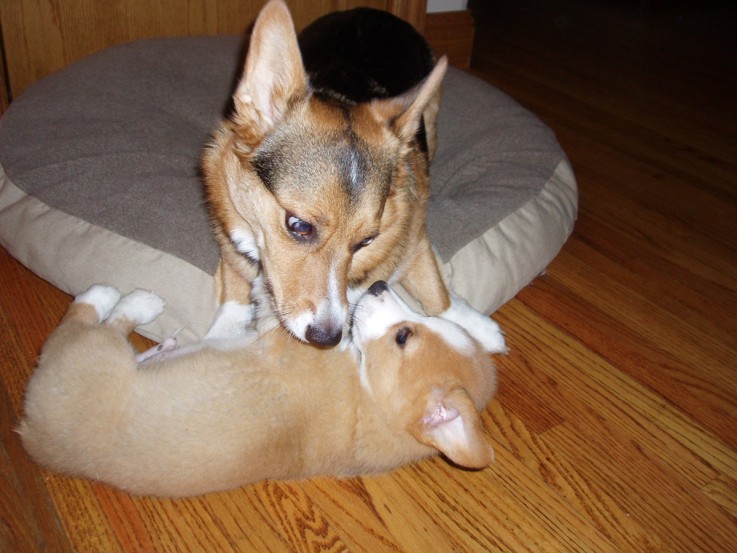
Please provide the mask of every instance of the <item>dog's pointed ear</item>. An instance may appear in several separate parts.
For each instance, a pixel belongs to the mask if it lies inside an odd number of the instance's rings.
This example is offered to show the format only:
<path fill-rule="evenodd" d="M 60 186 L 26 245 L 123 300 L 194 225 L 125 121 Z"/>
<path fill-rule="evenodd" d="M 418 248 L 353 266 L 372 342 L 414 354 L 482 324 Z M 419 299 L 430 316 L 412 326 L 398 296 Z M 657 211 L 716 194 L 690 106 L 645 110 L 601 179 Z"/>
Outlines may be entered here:
<path fill-rule="evenodd" d="M 233 97 L 235 110 L 234 121 L 246 129 L 253 140 L 258 141 L 278 122 L 283 115 L 291 98 L 305 92 L 307 85 L 307 80 L 293 22 L 286 4 L 281 0 L 270 0 L 260 12 L 254 25 L 246 60 L 243 75 Z"/>
<path fill-rule="evenodd" d="M 435 97 L 441 94 L 442 82 L 446 72 L 448 64 L 447 57 L 443 56 L 436 64 L 432 71 L 421 83 L 397 97 L 372 101 L 372 106 L 376 114 L 387 122 L 404 142 L 411 140 L 417 133 L 424 110 Z"/>
<path fill-rule="evenodd" d="M 419 442 L 437 449 L 456 464 L 469 468 L 482 468 L 494 462 L 494 451 L 489 437 L 482 426 L 480 418 L 473 402 L 466 391 L 460 387 L 447 391 L 435 390 L 429 397 L 425 411 L 420 418 L 412 423 L 408 430 Z"/>

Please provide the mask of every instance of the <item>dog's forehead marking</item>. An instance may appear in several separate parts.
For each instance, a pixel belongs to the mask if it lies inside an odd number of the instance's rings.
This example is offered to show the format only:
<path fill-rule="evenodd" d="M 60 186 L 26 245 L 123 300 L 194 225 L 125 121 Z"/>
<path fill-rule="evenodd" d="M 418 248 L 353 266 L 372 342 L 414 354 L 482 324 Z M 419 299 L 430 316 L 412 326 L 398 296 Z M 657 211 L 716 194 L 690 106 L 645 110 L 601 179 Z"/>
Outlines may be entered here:
<path fill-rule="evenodd" d="M 349 149 L 348 175 L 347 182 L 348 180 L 350 190 L 354 190 L 361 184 L 363 184 L 363 161 L 353 145 Z"/>
<path fill-rule="evenodd" d="M 310 109 L 297 111 L 261 143 L 251 161 L 253 168 L 266 187 L 273 193 L 277 193 L 281 187 L 286 187 L 316 191 L 337 183 L 353 206 L 358 204 L 367 191 L 383 205 L 390 187 L 393 173 L 393 166 L 390 157 L 360 135 L 366 131 L 365 117 L 355 117 L 350 106 L 314 101 Z"/>

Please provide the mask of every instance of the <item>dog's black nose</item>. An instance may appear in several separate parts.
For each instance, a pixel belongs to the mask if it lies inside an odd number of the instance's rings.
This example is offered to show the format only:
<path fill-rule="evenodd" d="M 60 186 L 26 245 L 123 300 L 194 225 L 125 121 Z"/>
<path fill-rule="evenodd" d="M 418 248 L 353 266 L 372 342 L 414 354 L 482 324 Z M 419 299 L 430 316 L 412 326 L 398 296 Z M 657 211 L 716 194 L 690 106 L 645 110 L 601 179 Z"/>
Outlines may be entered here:
<path fill-rule="evenodd" d="M 388 285 L 384 280 L 380 280 L 373 283 L 369 288 L 367 292 L 374 296 L 378 296 L 389 289 Z"/>
<path fill-rule="evenodd" d="M 309 325 L 306 330 L 305 337 L 307 341 L 313 344 L 321 346 L 332 347 L 340 343 L 342 336 L 342 332 L 341 328 L 336 331 L 329 329 L 324 329 L 313 325 Z"/>

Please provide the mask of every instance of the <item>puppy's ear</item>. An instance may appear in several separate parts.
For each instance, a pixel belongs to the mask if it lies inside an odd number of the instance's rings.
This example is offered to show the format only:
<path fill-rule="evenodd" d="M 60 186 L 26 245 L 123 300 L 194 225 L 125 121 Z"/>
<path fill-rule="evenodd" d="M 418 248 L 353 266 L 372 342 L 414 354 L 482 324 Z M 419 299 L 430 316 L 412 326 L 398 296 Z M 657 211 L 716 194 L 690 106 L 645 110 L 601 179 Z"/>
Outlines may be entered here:
<path fill-rule="evenodd" d="M 441 93 L 441 87 L 448 65 L 447 57 L 443 56 L 437 63 L 428 76 L 419 84 L 405 93 L 397 97 L 372 101 L 372 107 L 377 115 L 385 120 L 397 133 L 400 138 L 406 142 L 412 139 L 418 131 L 423 112 L 433 98 Z"/>
<path fill-rule="evenodd" d="M 440 451 L 456 464 L 470 468 L 482 468 L 494 461 L 494 451 L 489 438 L 483 428 L 478 414 L 472 400 L 464 389 L 456 388 L 449 391 L 435 390 L 429 398 L 425 412 L 420 419 L 411 424 L 408 430 L 417 440 Z"/>
<path fill-rule="evenodd" d="M 242 127 L 243 139 L 251 146 L 255 146 L 283 115 L 291 98 L 305 92 L 307 80 L 302 61 L 293 22 L 286 4 L 281 0 L 271 0 L 262 9 L 255 23 L 251 38 L 243 75 L 234 95 L 234 121 Z"/>

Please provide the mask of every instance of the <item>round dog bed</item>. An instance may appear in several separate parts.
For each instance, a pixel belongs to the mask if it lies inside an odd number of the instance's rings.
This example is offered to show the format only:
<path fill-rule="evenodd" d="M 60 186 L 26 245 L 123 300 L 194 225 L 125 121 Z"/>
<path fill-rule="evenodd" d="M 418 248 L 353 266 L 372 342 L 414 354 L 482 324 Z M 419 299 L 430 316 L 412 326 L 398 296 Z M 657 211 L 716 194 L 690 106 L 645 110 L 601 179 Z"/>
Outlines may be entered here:
<path fill-rule="evenodd" d="M 64 291 L 75 295 L 95 283 L 109 283 L 124 291 L 139 287 L 152 290 L 167 299 L 167 312 L 142 332 L 158 341 L 183 327 L 180 336 L 188 341 L 204 335 L 217 308 L 212 277 L 219 253 L 210 229 L 199 169 L 200 152 L 225 110 L 234 83 L 241 70 L 241 40 L 237 37 L 197 37 L 144 40 L 105 50 L 40 81 L 13 102 L 0 123 L 0 243 L 23 264 Z M 439 147 L 431 169 L 432 196 L 428 204 L 427 228 L 453 289 L 478 309 L 490 314 L 546 268 L 571 232 L 576 214 L 577 194 L 573 173 L 551 130 L 503 93 L 458 70 L 448 69 L 439 119 Z"/>

